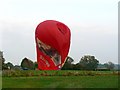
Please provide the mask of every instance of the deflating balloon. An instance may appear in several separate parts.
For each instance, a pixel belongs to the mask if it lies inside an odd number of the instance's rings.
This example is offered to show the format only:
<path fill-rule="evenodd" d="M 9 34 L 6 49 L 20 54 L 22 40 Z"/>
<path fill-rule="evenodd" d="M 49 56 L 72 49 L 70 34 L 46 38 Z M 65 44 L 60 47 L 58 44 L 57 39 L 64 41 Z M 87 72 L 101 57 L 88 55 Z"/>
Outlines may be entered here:
<path fill-rule="evenodd" d="M 38 69 L 41 70 L 57 70 L 61 69 L 64 64 L 69 51 L 70 43 L 70 37 L 71 35 L 70 30 L 66 25 L 61 22 L 53 20 L 48 20 L 41 22 L 36 28 L 35 33 L 36 47 L 37 55 Z"/>

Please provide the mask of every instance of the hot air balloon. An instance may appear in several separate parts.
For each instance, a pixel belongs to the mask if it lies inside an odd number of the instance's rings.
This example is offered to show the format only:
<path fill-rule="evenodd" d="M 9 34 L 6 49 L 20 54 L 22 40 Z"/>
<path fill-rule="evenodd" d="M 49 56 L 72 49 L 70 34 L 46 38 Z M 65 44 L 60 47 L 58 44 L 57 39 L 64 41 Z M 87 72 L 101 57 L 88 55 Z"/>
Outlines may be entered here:
<path fill-rule="evenodd" d="M 64 23 L 54 20 L 47 20 L 42 22 L 36 27 L 35 34 L 36 47 L 37 55 L 38 69 L 41 70 L 60 70 L 64 64 L 69 51 L 70 44 L 70 40 L 71 36 L 70 30 Z"/>

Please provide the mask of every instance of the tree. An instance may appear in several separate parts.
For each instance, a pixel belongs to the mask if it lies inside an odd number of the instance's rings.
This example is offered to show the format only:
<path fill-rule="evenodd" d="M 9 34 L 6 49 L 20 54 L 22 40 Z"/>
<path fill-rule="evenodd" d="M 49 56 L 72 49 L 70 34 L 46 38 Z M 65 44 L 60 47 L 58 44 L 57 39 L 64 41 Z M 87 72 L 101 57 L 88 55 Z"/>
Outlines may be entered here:
<path fill-rule="evenodd" d="M 73 65 L 73 69 L 76 70 L 80 70 L 81 68 L 81 64 L 79 63 L 77 63 Z"/>
<path fill-rule="evenodd" d="M 15 66 L 11 63 L 9 62 L 5 65 L 7 65 L 8 69 L 11 69 Z"/>
<path fill-rule="evenodd" d="M 86 55 L 83 57 L 82 57 L 79 63 L 81 67 L 81 69 L 86 70 L 95 70 L 97 67 L 99 63 L 100 62 L 96 59 L 95 58 L 94 56 Z"/>
<path fill-rule="evenodd" d="M 112 70 L 113 70 L 115 66 L 114 64 L 115 63 L 109 62 L 104 64 L 107 69 Z"/>
<path fill-rule="evenodd" d="M 22 70 L 21 66 L 17 65 L 16 65 L 11 69 L 16 70 Z"/>
<path fill-rule="evenodd" d="M 3 57 L 3 53 L 4 52 L 0 51 L 0 71 L 2 69 L 3 70 L 8 69 L 7 63 L 6 65 L 5 63 L 5 58 Z"/>
<path fill-rule="evenodd" d="M 21 63 L 21 67 L 25 70 L 27 69 L 28 71 L 28 69 L 33 70 L 34 68 L 34 63 L 30 60 L 26 58 L 24 58 Z"/>
<path fill-rule="evenodd" d="M 72 62 L 74 61 L 69 55 L 66 59 L 66 61 L 63 67 L 62 66 L 62 70 L 69 70 L 73 69 L 73 65 Z"/>
<path fill-rule="evenodd" d="M 71 64 L 73 63 L 71 62 L 75 61 L 69 56 L 67 56 L 67 60 L 66 61 Z"/>
<path fill-rule="evenodd" d="M 34 69 L 37 69 L 38 67 L 38 63 L 36 62 L 34 62 Z"/>
<path fill-rule="evenodd" d="M 2 70 L 8 70 L 8 68 L 7 64 L 2 64 Z"/>

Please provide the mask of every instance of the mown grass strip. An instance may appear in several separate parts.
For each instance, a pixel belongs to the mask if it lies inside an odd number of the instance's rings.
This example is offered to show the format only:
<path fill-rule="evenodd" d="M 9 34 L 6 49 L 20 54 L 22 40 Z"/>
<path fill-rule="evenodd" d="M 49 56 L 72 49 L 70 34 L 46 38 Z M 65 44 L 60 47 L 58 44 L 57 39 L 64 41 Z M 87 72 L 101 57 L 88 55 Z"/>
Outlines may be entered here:
<path fill-rule="evenodd" d="M 17 71 L 13 70 L 5 70 L 2 72 L 2 76 L 5 77 L 25 77 L 40 76 L 94 76 L 98 75 L 96 76 L 105 75 L 118 75 L 119 74 L 118 71 L 83 71 L 75 70 L 77 71 L 73 70 L 75 71 L 70 70 L 66 70 L 52 71 L 41 71 L 35 70 L 37 71 L 33 70 L 25 70 L 27 71 L 21 70 Z"/>

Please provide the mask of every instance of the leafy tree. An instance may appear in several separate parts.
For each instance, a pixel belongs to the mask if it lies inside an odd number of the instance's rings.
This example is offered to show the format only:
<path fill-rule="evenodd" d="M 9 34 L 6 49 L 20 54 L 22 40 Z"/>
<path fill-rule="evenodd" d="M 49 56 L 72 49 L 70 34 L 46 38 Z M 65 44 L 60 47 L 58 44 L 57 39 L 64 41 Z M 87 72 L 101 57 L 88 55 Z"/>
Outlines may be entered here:
<path fill-rule="evenodd" d="M 69 56 L 68 56 L 64 65 L 62 68 L 62 70 L 69 70 L 73 69 L 73 64 L 72 63 L 74 60 Z"/>
<path fill-rule="evenodd" d="M 3 53 L 4 52 L 0 51 L 0 71 L 2 69 L 3 70 L 8 69 L 7 63 L 6 65 L 5 63 L 5 58 L 3 57 Z"/>
<path fill-rule="evenodd" d="M 66 61 L 71 64 L 73 63 L 71 62 L 75 61 L 69 56 L 67 56 L 67 60 Z"/>
<path fill-rule="evenodd" d="M 80 70 L 81 68 L 81 67 L 80 63 L 77 63 L 73 65 L 73 70 Z"/>
<path fill-rule="evenodd" d="M 15 67 L 14 65 L 12 69 L 15 70 L 22 70 L 21 66 L 17 65 L 15 65 Z"/>
<path fill-rule="evenodd" d="M 107 69 L 112 70 L 113 70 L 115 66 L 114 64 L 115 63 L 109 62 L 104 64 Z"/>
<path fill-rule="evenodd" d="M 12 69 L 14 65 L 11 63 L 9 62 L 5 65 L 7 65 L 8 69 Z"/>
<path fill-rule="evenodd" d="M 7 64 L 2 64 L 2 70 L 7 70 L 8 68 Z"/>
<path fill-rule="evenodd" d="M 27 69 L 33 70 L 34 68 L 34 63 L 30 60 L 26 58 L 24 58 L 21 63 L 21 66 L 24 70 Z"/>
<path fill-rule="evenodd" d="M 37 69 L 38 67 L 38 63 L 36 62 L 34 62 L 34 69 Z"/>
<path fill-rule="evenodd" d="M 96 59 L 95 58 L 94 56 L 86 55 L 83 57 L 82 57 L 79 63 L 81 67 L 81 69 L 86 70 L 95 70 L 97 67 L 99 63 L 100 62 Z"/>

